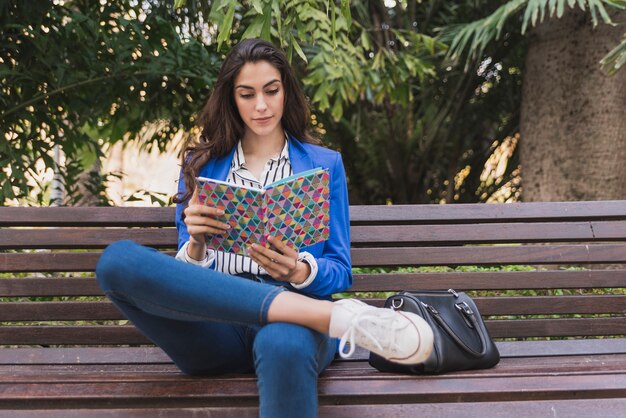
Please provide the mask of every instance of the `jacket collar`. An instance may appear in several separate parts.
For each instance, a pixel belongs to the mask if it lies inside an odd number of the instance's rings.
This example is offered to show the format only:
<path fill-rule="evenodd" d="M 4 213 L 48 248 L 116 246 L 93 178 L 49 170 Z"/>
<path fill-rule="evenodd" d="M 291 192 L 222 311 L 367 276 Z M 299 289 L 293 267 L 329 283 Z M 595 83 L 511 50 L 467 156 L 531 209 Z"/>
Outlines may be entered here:
<path fill-rule="evenodd" d="M 313 160 L 311 155 L 306 148 L 304 143 L 301 142 L 294 137 L 289 133 L 289 150 L 290 162 L 292 167 L 293 173 L 297 173 L 315 168 L 317 168 Z"/>
<path fill-rule="evenodd" d="M 288 133 L 289 157 L 293 172 L 297 173 L 315 168 L 316 166 L 304 144 Z M 227 178 L 237 146 L 235 145 L 230 152 L 222 157 L 215 159 L 211 159 L 200 171 L 199 175 L 204 177 L 213 178 L 219 180 L 224 180 Z"/>

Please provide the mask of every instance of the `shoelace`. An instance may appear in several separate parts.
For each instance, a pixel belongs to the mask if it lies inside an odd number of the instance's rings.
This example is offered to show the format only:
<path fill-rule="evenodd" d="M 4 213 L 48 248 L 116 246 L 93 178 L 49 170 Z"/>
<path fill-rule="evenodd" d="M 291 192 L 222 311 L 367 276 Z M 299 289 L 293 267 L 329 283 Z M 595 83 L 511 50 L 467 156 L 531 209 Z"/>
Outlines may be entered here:
<path fill-rule="evenodd" d="M 382 312 L 376 309 L 376 312 L 366 311 L 357 314 L 352 320 L 350 325 L 346 331 L 341 337 L 339 345 L 339 353 L 342 358 L 348 358 L 353 354 L 356 348 L 356 343 L 355 338 L 358 332 L 372 342 L 378 349 L 383 350 L 383 346 L 381 342 L 390 346 L 395 339 L 395 335 L 396 329 L 393 325 L 394 321 L 397 317 L 397 313 L 391 310 L 388 312 Z M 380 342 L 380 336 L 375 336 L 370 332 L 361 324 L 369 322 L 372 323 L 377 327 L 391 321 L 391 326 L 386 337 Z M 345 352 L 345 347 L 347 343 L 351 343 L 348 352 Z"/>

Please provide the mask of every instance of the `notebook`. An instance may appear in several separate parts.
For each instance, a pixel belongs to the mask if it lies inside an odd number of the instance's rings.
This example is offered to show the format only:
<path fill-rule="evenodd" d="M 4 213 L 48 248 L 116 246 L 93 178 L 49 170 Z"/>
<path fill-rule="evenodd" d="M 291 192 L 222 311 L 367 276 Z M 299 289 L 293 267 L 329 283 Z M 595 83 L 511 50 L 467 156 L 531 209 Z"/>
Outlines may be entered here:
<path fill-rule="evenodd" d="M 223 234 L 209 235 L 208 246 L 215 250 L 245 255 L 248 247 L 254 243 L 270 248 L 265 236 L 270 235 L 277 236 L 295 250 L 327 240 L 330 234 L 329 215 L 330 202 L 329 195 L 329 174 L 327 169 L 317 168 L 286 177 L 263 188 L 246 187 L 223 181 L 201 177 L 197 178 L 199 185 L 198 197 L 201 203 L 222 209 L 225 213 L 221 219 L 232 228 Z"/>

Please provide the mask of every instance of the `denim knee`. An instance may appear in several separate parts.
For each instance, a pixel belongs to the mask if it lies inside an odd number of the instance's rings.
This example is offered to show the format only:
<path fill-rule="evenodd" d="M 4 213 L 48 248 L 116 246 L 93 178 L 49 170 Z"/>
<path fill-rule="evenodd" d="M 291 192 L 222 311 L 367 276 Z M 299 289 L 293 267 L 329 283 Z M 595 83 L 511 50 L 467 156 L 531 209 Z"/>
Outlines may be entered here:
<path fill-rule="evenodd" d="M 106 247 L 99 259 L 96 268 L 96 278 L 101 287 L 105 292 L 109 292 L 115 287 L 116 279 L 125 276 L 124 271 L 128 264 L 127 258 L 133 247 L 138 246 L 138 244 L 129 240 L 121 240 L 113 243 Z"/>
<path fill-rule="evenodd" d="M 307 373 L 317 374 L 317 352 L 320 346 L 322 337 L 315 338 L 314 333 L 310 330 L 298 325 L 283 323 L 271 323 L 263 327 L 254 340 L 253 349 L 255 361 L 257 367 L 263 362 L 268 362 L 270 367 L 274 367 L 273 363 L 285 370 L 307 370 Z"/>

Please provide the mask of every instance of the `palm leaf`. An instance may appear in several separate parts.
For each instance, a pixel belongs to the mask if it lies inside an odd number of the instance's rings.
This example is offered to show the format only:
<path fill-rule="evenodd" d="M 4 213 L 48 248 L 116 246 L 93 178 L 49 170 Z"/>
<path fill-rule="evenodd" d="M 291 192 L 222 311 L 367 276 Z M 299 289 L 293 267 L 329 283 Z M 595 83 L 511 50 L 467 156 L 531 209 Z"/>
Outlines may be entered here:
<path fill-rule="evenodd" d="M 511 0 L 500 7 L 492 14 L 482 19 L 465 24 L 455 25 L 451 25 L 445 28 L 441 35 L 441 39 L 445 42 L 450 44 L 447 57 L 456 62 L 466 50 L 468 54 L 467 62 L 473 61 L 477 57 L 481 55 L 487 45 L 492 41 L 499 38 L 504 25 L 509 18 L 520 10 L 528 0 Z"/>
<path fill-rule="evenodd" d="M 615 74 L 626 62 L 626 33 L 624 38 L 620 44 L 606 55 L 600 62 L 603 70 L 610 75 Z"/>
<path fill-rule="evenodd" d="M 598 13 L 605 24 L 613 24 L 605 5 L 619 9 L 626 9 L 626 0 L 509 0 L 490 15 L 480 20 L 463 24 L 450 25 L 442 29 L 441 37 L 443 41 L 451 45 L 446 58 L 457 62 L 463 54 L 467 54 L 466 61 L 466 69 L 469 64 L 482 56 L 485 48 L 490 43 L 499 39 L 504 26 L 510 18 L 516 15 L 524 8 L 524 12 L 522 20 L 521 33 L 525 33 L 529 25 L 535 26 L 543 21 L 546 16 L 559 18 L 563 16 L 565 9 L 578 7 L 584 11 L 589 10 L 594 27 L 598 22 Z M 617 59 L 616 63 L 621 62 L 619 57 L 623 52 L 621 48 L 616 48 Z"/>

